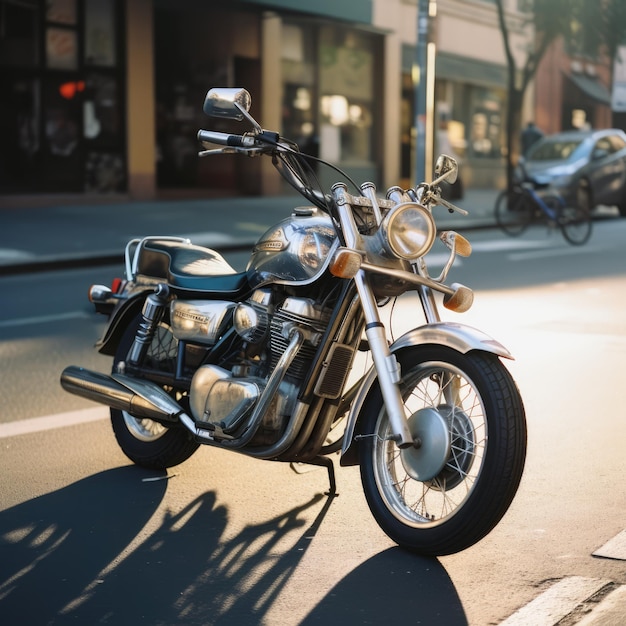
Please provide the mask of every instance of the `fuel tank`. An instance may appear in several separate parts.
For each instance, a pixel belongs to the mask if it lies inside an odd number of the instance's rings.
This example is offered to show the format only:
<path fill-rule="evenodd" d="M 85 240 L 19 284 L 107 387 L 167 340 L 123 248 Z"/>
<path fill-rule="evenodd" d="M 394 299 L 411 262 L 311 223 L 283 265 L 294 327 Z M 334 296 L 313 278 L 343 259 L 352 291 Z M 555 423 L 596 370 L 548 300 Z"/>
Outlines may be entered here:
<path fill-rule="evenodd" d="M 339 243 L 333 223 L 330 217 L 314 207 L 300 207 L 295 209 L 293 214 L 266 231 L 255 245 L 247 267 L 248 280 L 251 285 L 257 287 L 269 282 L 289 285 L 313 283 L 326 269 L 335 249 Z"/>

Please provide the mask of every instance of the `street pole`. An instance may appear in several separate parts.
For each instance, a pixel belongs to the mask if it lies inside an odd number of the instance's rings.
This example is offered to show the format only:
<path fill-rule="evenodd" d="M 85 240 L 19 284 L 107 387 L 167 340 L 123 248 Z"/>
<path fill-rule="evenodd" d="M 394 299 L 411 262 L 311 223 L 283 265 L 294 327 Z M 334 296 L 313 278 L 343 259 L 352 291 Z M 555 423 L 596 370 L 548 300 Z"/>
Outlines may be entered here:
<path fill-rule="evenodd" d="M 415 183 L 417 184 L 430 178 L 432 174 L 432 160 L 434 139 L 433 126 L 434 104 L 434 79 L 435 45 L 430 36 L 431 31 L 430 22 L 436 15 L 436 5 L 435 0 L 418 0 L 417 23 L 417 36 L 416 55 L 414 73 L 415 95 L 415 131 L 416 135 L 415 148 Z"/>

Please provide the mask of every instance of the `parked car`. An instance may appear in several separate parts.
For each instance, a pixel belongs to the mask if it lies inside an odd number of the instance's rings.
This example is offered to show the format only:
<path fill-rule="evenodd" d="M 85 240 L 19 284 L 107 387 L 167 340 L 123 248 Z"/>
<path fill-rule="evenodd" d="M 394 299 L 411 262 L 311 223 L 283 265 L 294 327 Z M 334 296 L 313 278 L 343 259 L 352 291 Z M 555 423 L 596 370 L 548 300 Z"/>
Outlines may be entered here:
<path fill-rule="evenodd" d="M 626 216 L 626 133 L 618 129 L 604 129 L 587 131 L 570 131 L 546 136 L 533 145 L 525 158 L 521 158 L 519 175 L 528 178 L 541 185 L 550 185 L 564 197 L 566 203 L 571 206 L 579 206 L 592 211 L 597 205 L 618 206 L 621 216 Z"/>

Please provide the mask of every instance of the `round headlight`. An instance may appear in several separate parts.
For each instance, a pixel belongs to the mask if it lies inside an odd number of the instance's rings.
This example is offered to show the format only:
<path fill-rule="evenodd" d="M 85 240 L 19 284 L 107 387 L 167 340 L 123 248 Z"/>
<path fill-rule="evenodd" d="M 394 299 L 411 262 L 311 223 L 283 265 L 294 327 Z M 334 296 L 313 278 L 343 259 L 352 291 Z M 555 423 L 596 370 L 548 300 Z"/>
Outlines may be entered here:
<path fill-rule="evenodd" d="M 403 203 L 392 209 L 385 217 L 381 225 L 382 234 L 391 254 L 401 259 L 410 260 L 416 259 L 426 254 L 433 245 L 436 234 L 436 227 L 431 214 L 427 209 L 417 203 Z"/>

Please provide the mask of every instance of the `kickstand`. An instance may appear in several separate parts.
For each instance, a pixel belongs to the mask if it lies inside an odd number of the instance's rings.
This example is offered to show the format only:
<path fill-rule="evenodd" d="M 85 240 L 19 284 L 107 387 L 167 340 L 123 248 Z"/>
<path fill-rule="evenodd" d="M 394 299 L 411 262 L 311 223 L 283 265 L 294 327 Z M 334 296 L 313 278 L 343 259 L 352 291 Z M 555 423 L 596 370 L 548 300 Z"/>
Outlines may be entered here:
<path fill-rule="evenodd" d="M 306 461 L 297 461 L 305 465 L 313 465 L 327 468 L 329 481 L 329 491 L 325 492 L 325 495 L 332 497 L 336 497 L 339 495 L 336 490 L 336 483 L 334 465 L 330 458 L 323 456 L 318 456 L 314 458 Z M 292 464 L 292 468 L 295 469 Z"/>

